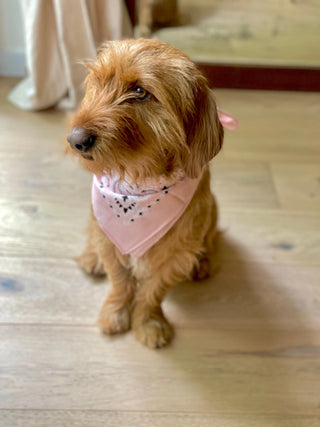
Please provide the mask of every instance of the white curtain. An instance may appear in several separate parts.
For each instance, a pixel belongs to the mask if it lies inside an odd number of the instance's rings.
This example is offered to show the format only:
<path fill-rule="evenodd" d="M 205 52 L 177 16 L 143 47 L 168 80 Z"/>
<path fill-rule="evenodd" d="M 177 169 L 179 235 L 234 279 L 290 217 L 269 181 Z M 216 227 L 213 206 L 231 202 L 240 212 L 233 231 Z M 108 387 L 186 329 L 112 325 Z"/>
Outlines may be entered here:
<path fill-rule="evenodd" d="M 106 40 L 132 37 L 132 29 L 127 10 L 122 0 L 22 0 L 22 7 L 25 26 L 27 67 L 28 77 L 15 87 L 9 96 L 9 100 L 20 108 L 28 110 L 40 110 L 56 105 L 61 108 L 74 108 L 81 96 L 81 84 L 86 74 L 84 66 L 80 64 L 81 60 L 96 58 L 96 47 Z"/>

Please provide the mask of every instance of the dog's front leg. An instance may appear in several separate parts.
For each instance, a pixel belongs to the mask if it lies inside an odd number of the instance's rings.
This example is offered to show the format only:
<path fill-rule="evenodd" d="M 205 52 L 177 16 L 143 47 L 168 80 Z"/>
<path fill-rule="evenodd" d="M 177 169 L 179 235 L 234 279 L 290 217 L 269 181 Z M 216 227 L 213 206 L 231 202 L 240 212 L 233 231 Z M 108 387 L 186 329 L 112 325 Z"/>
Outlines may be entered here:
<path fill-rule="evenodd" d="M 91 214 L 87 230 L 88 237 L 87 241 L 87 245 L 85 249 L 81 255 L 77 258 L 78 265 L 87 273 L 96 276 L 106 276 L 106 271 L 101 258 L 98 253 L 97 248 L 97 243 L 99 243 L 101 232 L 100 228 L 98 226 L 92 210 L 91 208 Z"/>
<path fill-rule="evenodd" d="M 153 348 L 160 348 L 168 344 L 173 337 L 174 333 L 173 329 L 164 316 L 161 306 L 162 299 L 170 286 L 162 282 L 160 278 L 149 278 L 145 280 L 139 281 L 139 286 L 136 293 L 134 310 L 132 316 L 132 326 L 136 339 L 148 347 Z"/>
<path fill-rule="evenodd" d="M 108 276 L 110 281 L 110 290 L 107 298 L 100 312 L 98 323 L 103 333 L 108 334 L 114 334 L 124 332 L 130 329 L 131 325 L 131 307 L 134 293 L 136 286 L 136 280 L 132 275 L 130 270 L 125 267 L 116 256 L 112 254 L 109 253 L 102 257 L 105 267 L 108 272 Z"/>

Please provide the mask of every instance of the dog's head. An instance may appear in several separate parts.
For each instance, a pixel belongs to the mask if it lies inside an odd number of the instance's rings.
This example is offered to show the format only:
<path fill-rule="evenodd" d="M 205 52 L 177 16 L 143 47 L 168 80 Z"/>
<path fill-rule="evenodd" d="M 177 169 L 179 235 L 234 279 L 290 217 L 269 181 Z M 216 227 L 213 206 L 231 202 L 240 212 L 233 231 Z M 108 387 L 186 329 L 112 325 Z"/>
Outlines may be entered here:
<path fill-rule="evenodd" d="M 182 169 L 186 175 L 193 178 L 198 176 L 204 167 L 221 149 L 223 138 L 223 129 L 219 121 L 215 101 L 204 77 L 190 59 L 180 51 L 170 45 L 154 40 L 141 39 L 110 42 L 103 46 L 95 63 L 88 65 L 89 73 L 86 79 L 86 91 L 83 101 L 71 121 L 72 129 L 67 138 L 70 144 L 67 149 L 78 156 L 86 169 L 96 174 L 109 173 L 116 173 L 123 177 L 125 175 L 137 180 L 164 175 L 168 176 L 175 171 Z"/>

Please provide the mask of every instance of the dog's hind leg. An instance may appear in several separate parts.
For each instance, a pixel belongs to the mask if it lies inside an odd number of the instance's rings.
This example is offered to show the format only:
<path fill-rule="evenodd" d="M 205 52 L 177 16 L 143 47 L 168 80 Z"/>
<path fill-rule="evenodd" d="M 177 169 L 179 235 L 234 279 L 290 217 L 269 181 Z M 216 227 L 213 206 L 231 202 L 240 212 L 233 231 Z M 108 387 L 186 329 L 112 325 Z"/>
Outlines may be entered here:
<path fill-rule="evenodd" d="M 195 281 L 199 281 L 207 279 L 210 275 L 211 266 L 210 259 L 207 253 L 205 253 L 199 258 L 198 262 L 195 266 L 192 273 L 192 280 Z"/>
<path fill-rule="evenodd" d="M 204 246 L 205 250 L 198 258 L 198 262 L 196 263 L 192 272 L 192 278 L 194 281 L 198 281 L 206 279 L 212 275 L 217 269 L 217 263 L 215 259 L 215 255 L 217 242 L 217 208 L 214 196 L 212 194 L 211 213 L 211 223 L 206 234 L 204 238 Z"/>

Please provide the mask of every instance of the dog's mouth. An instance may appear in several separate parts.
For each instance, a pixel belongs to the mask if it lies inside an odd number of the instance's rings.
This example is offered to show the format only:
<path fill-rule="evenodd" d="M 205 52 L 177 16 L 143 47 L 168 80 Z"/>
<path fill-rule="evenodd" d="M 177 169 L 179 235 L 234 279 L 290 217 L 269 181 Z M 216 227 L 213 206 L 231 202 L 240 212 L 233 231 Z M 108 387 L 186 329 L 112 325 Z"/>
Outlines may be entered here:
<path fill-rule="evenodd" d="M 81 154 L 81 155 L 84 159 L 92 161 L 94 160 L 92 156 L 88 154 L 82 153 Z"/>

